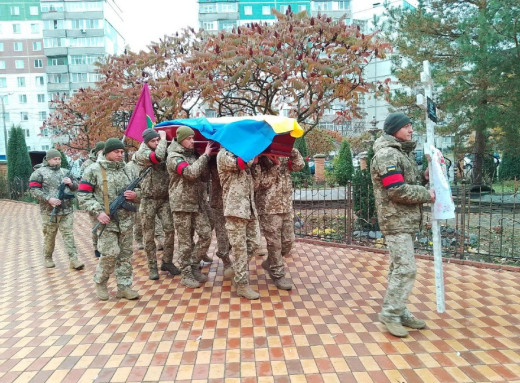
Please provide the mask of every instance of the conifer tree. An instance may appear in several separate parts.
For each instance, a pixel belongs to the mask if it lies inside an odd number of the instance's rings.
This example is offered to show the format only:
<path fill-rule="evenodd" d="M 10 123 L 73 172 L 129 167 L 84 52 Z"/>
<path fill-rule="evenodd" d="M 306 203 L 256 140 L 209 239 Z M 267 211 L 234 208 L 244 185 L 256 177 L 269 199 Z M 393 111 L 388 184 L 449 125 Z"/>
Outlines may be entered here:
<path fill-rule="evenodd" d="M 337 183 L 341 186 L 347 186 L 348 181 L 352 180 L 354 170 L 351 151 L 349 142 L 345 138 L 341 143 L 340 149 L 338 154 L 334 161 L 334 177 Z"/>
<path fill-rule="evenodd" d="M 29 179 L 32 172 L 31 160 L 29 156 L 25 139 L 24 132 L 21 128 L 13 125 L 10 131 L 8 143 L 7 163 L 8 167 L 8 181 L 10 185 L 11 197 L 17 198 L 20 197 L 27 188 Z"/>

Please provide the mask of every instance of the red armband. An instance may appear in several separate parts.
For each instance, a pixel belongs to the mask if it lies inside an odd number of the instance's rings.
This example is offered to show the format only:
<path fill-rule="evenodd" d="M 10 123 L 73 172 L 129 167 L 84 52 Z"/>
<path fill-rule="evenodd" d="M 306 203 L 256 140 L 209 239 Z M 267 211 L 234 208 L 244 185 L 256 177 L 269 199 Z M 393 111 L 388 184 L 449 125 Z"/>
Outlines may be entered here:
<path fill-rule="evenodd" d="M 237 165 L 241 170 L 245 170 L 246 168 L 246 164 L 242 158 L 241 157 L 237 157 Z"/>
<path fill-rule="evenodd" d="M 85 181 L 81 181 L 78 187 L 78 192 L 88 193 L 92 193 L 94 189 L 94 186 L 91 184 Z"/>

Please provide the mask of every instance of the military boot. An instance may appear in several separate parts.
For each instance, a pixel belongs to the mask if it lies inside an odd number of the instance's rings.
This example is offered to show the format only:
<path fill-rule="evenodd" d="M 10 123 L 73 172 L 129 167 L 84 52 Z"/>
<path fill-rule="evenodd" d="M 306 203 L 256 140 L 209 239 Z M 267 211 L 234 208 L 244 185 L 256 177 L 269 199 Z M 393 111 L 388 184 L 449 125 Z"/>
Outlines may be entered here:
<path fill-rule="evenodd" d="M 255 300 L 259 298 L 260 294 L 252 289 L 248 283 L 244 284 L 237 284 L 237 295 L 245 298 L 251 300 Z"/>
<path fill-rule="evenodd" d="M 118 298 L 124 298 L 130 300 L 138 299 L 139 295 L 137 291 L 133 290 L 129 287 L 118 287 L 118 290 L 116 296 Z"/>
<path fill-rule="evenodd" d="M 161 271 L 165 271 L 169 272 L 172 276 L 179 275 L 181 274 L 181 271 L 172 263 L 167 263 L 163 262 L 161 266 Z"/>
<path fill-rule="evenodd" d="M 99 299 L 103 301 L 105 301 L 109 299 L 109 295 L 107 290 L 107 286 L 106 282 L 104 283 L 96 283 L 96 294 Z"/>
<path fill-rule="evenodd" d="M 423 320 L 417 318 L 412 315 L 404 317 L 401 317 L 401 324 L 406 327 L 408 327 L 414 329 L 422 329 L 426 327 L 426 322 Z"/>
<path fill-rule="evenodd" d="M 47 256 L 44 256 L 44 266 L 47 268 L 53 268 L 55 267 L 55 263 L 53 262 L 51 254 L 50 256 L 45 255 Z"/>
<path fill-rule="evenodd" d="M 223 275 L 225 279 L 230 279 L 234 277 L 234 270 L 231 264 L 227 265 L 224 265 L 224 268 Z"/>
<path fill-rule="evenodd" d="M 149 275 L 149 279 L 152 280 L 158 280 L 159 278 L 158 270 L 157 261 L 153 259 L 148 261 Z"/>
<path fill-rule="evenodd" d="M 79 260 L 77 256 L 70 256 L 69 261 L 71 262 L 69 263 L 70 269 L 81 270 L 84 268 L 84 263 L 83 263 Z"/>
<path fill-rule="evenodd" d="M 267 271 L 270 272 L 270 265 L 269 258 L 268 258 L 262 262 L 261 265 L 262 268 Z"/>
<path fill-rule="evenodd" d="M 197 288 L 201 286 L 201 284 L 197 281 L 193 275 L 191 266 L 188 266 L 181 270 L 182 277 L 180 283 L 185 286 L 191 288 Z"/>
<path fill-rule="evenodd" d="M 207 254 L 205 254 L 201 257 L 201 261 L 206 264 L 211 264 L 213 261 L 212 257 L 211 259 Z"/>
<path fill-rule="evenodd" d="M 199 281 L 197 282 L 205 283 L 208 279 L 208 277 L 204 274 L 202 274 L 198 266 L 193 266 L 191 267 L 192 271 L 192 274 L 195 280 Z"/>
<path fill-rule="evenodd" d="M 280 277 L 282 278 L 273 279 L 273 281 L 276 287 L 283 290 L 291 290 L 293 286 L 291 279 L 284 277 Z"/>
<path fill-rule="evenodd" d="M 385 325 L 389 333 L 394 336 L 399 337 L 406 337 L 408 336 L 408 332 L 403 326 L 401 322 L 388 321 L 387 319 L 380 314 L 379 313 L 378 317 L 381 323 L 385 324 Z"/>

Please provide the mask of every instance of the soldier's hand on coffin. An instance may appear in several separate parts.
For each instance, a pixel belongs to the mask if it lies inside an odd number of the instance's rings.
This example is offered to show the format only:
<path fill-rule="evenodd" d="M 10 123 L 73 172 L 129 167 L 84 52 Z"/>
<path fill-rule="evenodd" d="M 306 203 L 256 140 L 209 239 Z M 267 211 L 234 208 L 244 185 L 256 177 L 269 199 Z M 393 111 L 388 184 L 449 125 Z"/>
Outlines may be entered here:
<path fill-rule="evenodd" d="M 162 130 L 158 131 L 159 136 L 161 140 L 165 140 L 166 138 L 166 131 Z"/>
<path fill-rule="evenodd" d="M 100 223 L 105 225 L 110 223 L 110 218 L 104 211 L 97 216 L 97 219 Z"/>
<path fill-rule="evenodd" d="M 262 154 L 266 157 L 275 165 L 279 165 L 280 163 L 280 162 L 277 156 L 273 154 Z"/>
<path fill-rule="evenodd" d="M 136 199 L 137 195 L 138 194 L 134 191 L 130 190 L 126 190 L 124 193 L 125 199 L 128 200 L 132 200 Z"/>
<path fill-rule="evenodd" d="M 206 155 L 210 156 L 212 152 L 215 148 L 214 144 L 216 144 L 212 141 L 208 141 L 208 142 L 205 148 L 204 154 L 208 154 Z"/>
<path fill-rule="evenodd" d="M 429 168 L 427 168 L 424 172 L 424 176 L 425 180 L 429 181 Z"/>

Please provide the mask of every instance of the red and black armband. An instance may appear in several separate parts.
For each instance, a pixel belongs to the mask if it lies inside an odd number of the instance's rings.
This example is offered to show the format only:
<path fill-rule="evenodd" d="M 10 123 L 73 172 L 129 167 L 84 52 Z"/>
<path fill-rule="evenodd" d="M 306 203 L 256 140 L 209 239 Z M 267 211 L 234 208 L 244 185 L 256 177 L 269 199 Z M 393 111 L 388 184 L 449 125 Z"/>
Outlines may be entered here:
<path fill-rule="evenodd" d="M 92 193 L 94 190 L 94 185 L 83 180 L 82 180 L 79 185 L 78 188 L 78 192 L 87 193 Z"/>
<path fill-rule="evenodd" d="M 176 165 L 175 170 L 179 175 L 182 175 L 184 170 L 189 164 L 188 162 L 184 161 L 180 158 L 178 158 L 177 161 Z"/>
<path fill-rule="evenodd" d="M 381 176 L 382 182 L 385 189 L 389 189 L 393 188 L 398 187 L 404 184 L 404 178 L 402 173 L 398 170 L 397 170 L 396 166 L 388 166 L 387 169 L 387 173 Z"/>
<path fill-rule="evenodd" d="M 32 189 L 41 189 L 42 187 L 42 183 L 35 181 L 30 181 L 29 184 L 29 188 Z"/>
<path fill-rule="evenodd" d="M 155 152 L 151 152 L 149 158 L 152 164 L 157 164 L 161 162 L 160 158 L 158 157 L 157 156 Z"/>
<path fill-rule="evenodd" d="M 237 165 L 241 170 L 245 170 L 246 168 L 246 163 L 244 161 L 241 157 L 237 157 L 236 161 Z"/>

